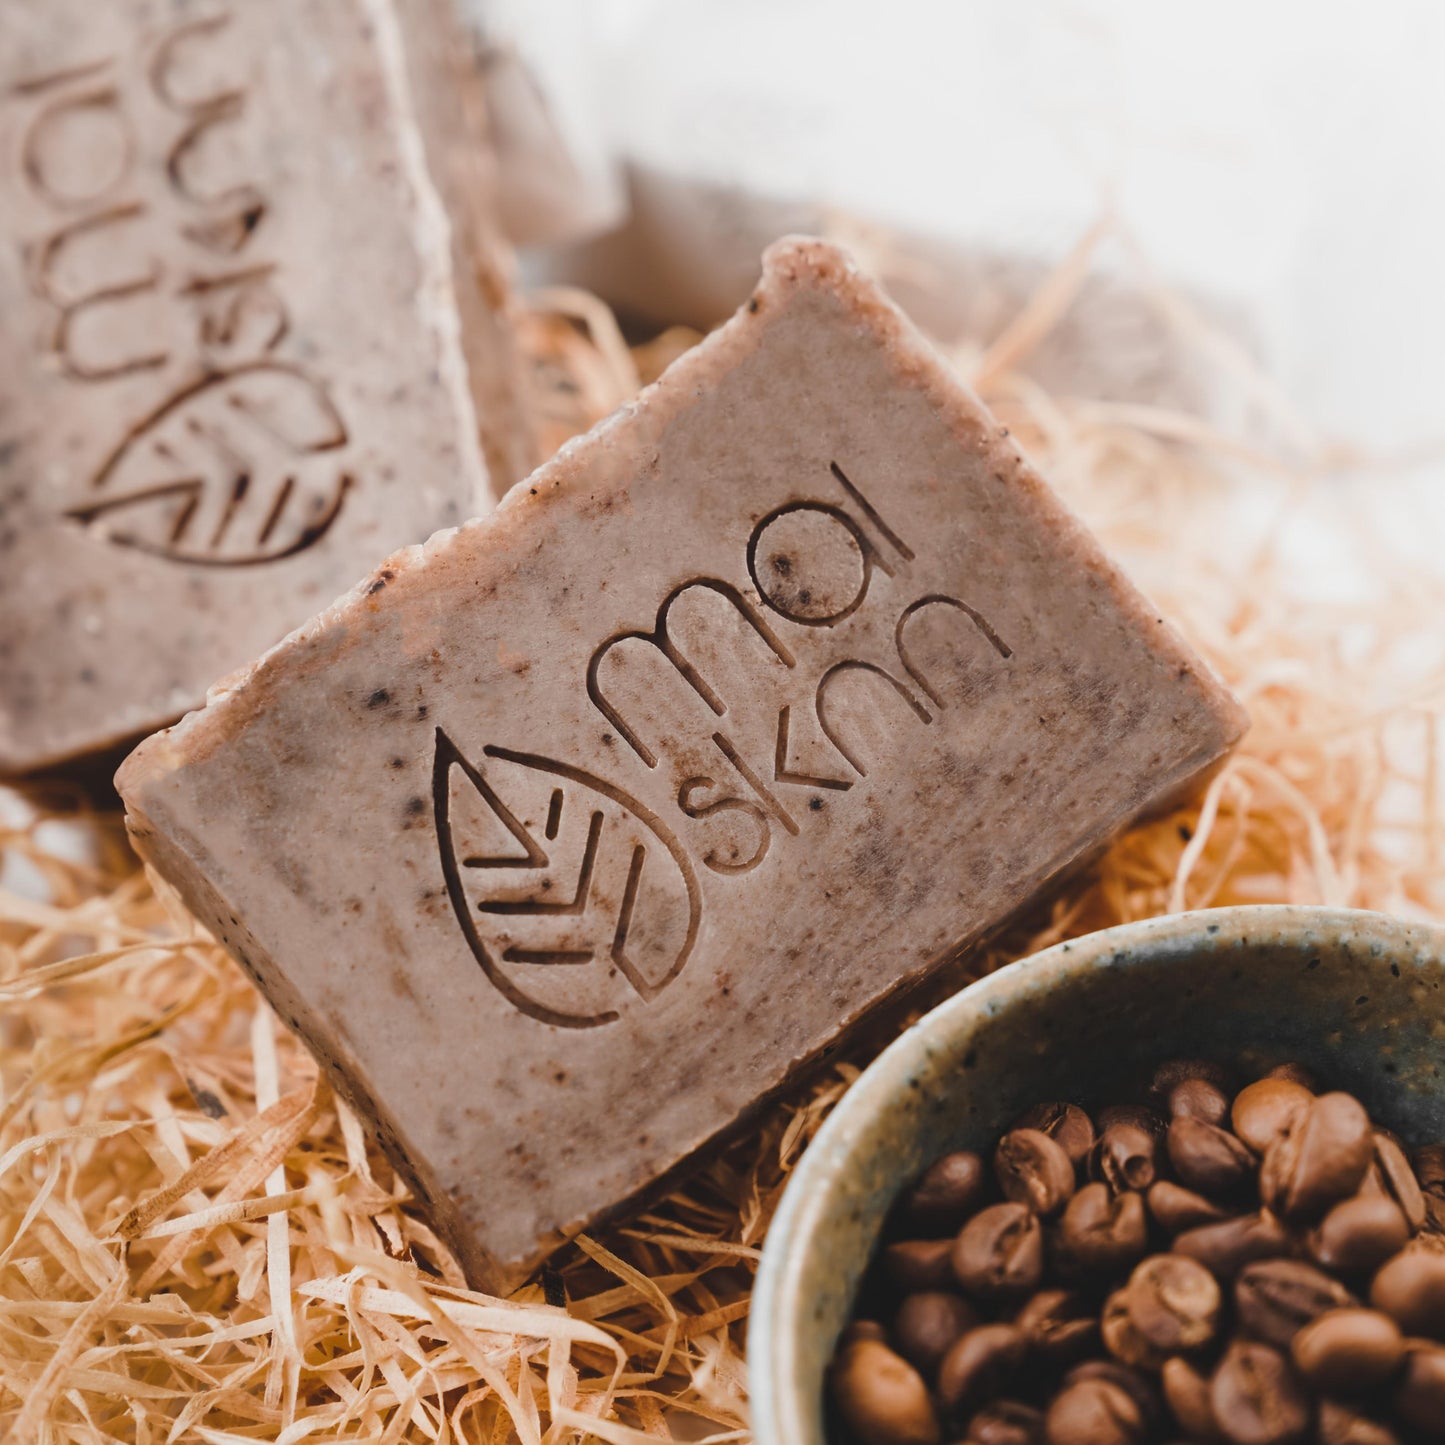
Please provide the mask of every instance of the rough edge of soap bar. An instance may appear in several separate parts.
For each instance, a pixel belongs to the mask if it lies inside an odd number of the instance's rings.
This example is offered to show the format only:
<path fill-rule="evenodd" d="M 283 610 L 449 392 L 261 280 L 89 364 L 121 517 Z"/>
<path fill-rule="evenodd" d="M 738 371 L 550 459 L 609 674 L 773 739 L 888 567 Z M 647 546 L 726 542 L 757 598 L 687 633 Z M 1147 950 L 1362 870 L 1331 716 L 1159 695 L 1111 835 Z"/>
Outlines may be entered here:
<path fill-rule="evenodd" d="M 231 951 L 283 1017 L 307 1040 L 326 1036 L 314 1015 L 206 877 L 204 840 L 189 837 L 183 843 L 154 831 L 144 806 L 149 783 L 208 757 L 265 711 L 276 688 L 286 687 L 288 655 L 335 627 L 344 651 L 347 619 L 376 605 L 377 584 L 446 556 L 462 534 L 500 535 L 528 525 L 533 511 L 573 486 L 599 486 L 587 471 L 593 453 L 610 449 L 645 407 L 649 429 L 667 424 L 755 346 L 756 317 L 765 316 L 792 292 L 809 287 L 833 291 L 887 352 L 900 385 L 920 388 L 966 452 L 974 452 L 985 467 L 1007 470 L 1044 525 L 1060 534 L 1108 586 L 1114 605 L 1149 631 L 1154 647 L 1197 675 L 1219 722 L 1217 748 L 1197 757 L 1187 776 L 1176 774 L 1142 812 L 1155 811 L 1192 793 L 1220 765 L 1249 723 L 1243 708 L 1122 573 L 992 419 L 982 404 L 889 299 L 840 250 L 822 241 L 791 236 L 768 248 L 760 284 L 736 316 L 671 366 L 658 381 L 511 490 L 495 512 L 400 551 L 368 578 L 253 664 L 212 688 L 206 707 L 143 742 L 121 767 L 115 780 L 127 806 L 127 825 L 138 852 L 175 886 L 193 913 L 216 932 L 229 934 Z M 566 1237 L 656 1195 L 695 1155 L 624 1199 L 561 1229 L 527 1261 L 499 1266 L 463 1228 L 432 1174 L 410 1149 L 398 1126 L 359 1086 L 362 1070 L 333 1041 L 329 1050 L 311 1044 L 339 1091 L 368 1122 L 393 1162 L 414 1187 L 472 1282 L 492 1289 L 521 1280 Z M 814 1058 L 795 1060 L 787 1075 L 763 1092 L 750 1114 L 795 1082 Z M 876 1000 L 874 1007 L 840 1022 L 840 1039 L 890 1000 Z M 723 1129 L 706 1147 L 714 1147 L 730 1131 Z"/>

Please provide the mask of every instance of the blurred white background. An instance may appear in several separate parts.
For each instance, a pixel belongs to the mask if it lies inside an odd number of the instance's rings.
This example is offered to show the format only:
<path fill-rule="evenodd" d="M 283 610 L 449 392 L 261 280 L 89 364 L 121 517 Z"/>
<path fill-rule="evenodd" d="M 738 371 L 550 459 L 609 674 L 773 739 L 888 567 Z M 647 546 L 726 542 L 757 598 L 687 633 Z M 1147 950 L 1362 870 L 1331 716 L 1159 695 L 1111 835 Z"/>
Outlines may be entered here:
<path fill-rule="evenodd" d="M 467 0 L 490 43 L 515 47 L 539 84 L 559 133 L 588 186 L 540 228 L 553 239 L 594 235 L 622 222 L 629 187 L 643 187 L 649 243 L 639 249 L 650 289 L 713 310 L 738 298 L 721 295 L 757 266 L 747 214 L 752 201 L 824 205 L 973 252 L 1055 263 L 1104 212 L 1114 215 L 1161 277 L 1228 318 L 1313 428 L 1395 456 L 1431 451 L 1445 435 L 1445 285 L 1445 7 L 1436 0 L 1379 0 L 1368 7 L 1331 0 L 1217 0 L 1206 6 L 1131 0 Z M 626 302 L 635 287 L 612 260 L 603 284 Z M 687 262 L 668 256 L 668 228 Z M 728 253 L 733 232 L 752 254 Z"/>

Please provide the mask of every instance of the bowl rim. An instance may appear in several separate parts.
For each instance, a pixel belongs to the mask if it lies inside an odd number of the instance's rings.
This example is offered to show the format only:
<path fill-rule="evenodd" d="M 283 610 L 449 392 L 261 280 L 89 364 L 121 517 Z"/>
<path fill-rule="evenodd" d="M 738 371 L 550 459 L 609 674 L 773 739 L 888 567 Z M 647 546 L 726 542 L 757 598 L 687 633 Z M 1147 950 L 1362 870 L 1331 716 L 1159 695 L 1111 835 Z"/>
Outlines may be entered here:
<path fill-rule="evenodd" d="M 796 1165 L 766 1237 L 751 1299 L 746 1353 L 753 1445 L 800 1445 L 811 1438 L 814 1403 L 791 1385 L 797 1371 L 798 1321 L 806 1316 L 802 1285 L 806 1242 L 827 1213 L 831 1170 L 891 1105 L 906 1078 L 933 1044 L 948 1037 L 958 1020 L 1017 990 L 1024 977 L 1037 987 L 1052 975 L 1072 973 L 1110 952 L 1180 944 L 1207 938 L 1212 947 L 1264 930 L 1289 944 L 1326 930 L 1355 935 L 1366 929 L 1372 942 L 1418 948 L 1426 939 L 1445 958 L 1445 926 L 1371 910 L 1296 904 L 1254 904 L 1195 910 L 1137 920 L 1066 940 L 1018 960 L 970 984 L 923 1015 L 888 1045 L 848 1088 Z"/>

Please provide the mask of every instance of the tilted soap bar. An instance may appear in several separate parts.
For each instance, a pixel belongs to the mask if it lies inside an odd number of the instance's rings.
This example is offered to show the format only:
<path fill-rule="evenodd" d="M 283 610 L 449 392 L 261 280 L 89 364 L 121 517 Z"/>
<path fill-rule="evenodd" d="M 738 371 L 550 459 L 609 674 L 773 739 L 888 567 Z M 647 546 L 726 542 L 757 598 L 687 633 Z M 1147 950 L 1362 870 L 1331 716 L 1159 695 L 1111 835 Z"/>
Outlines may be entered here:
<path fill-rule="evenodd" d="M 147 733 L 200 703 L 209 684 L 269 647 L 396 548 L 490 509 L 493 494 L 529 469 L 505 296 L 485 212 L 487 152 L 476 143 L 474 80 L 442 46 L 445 0 L 252 0 L 223 7 L 140 0 L 5 0 L 0 6 L 0 642 L 0 774 L 25 771 Z"/>
<path fill-rule="evenodd" d="M 744 310 L 627 407 L 515 488 L 492 516 L 398 556 L 177 727 L 142 744 L 118 776 L 137 845 L 240 961 L 373 1124 L 478 1282 L 513 1279 L 560 1238 L 636 1196 L 756 1105 L 881 1000 L 951 957 L 1140 812 L 1171 797 L 1221 759 L 1245 725 L 1240 708 L 1121 575 L 904 318 L 829 245 L 790 240 L 769 251 L 762 283 Z"/>

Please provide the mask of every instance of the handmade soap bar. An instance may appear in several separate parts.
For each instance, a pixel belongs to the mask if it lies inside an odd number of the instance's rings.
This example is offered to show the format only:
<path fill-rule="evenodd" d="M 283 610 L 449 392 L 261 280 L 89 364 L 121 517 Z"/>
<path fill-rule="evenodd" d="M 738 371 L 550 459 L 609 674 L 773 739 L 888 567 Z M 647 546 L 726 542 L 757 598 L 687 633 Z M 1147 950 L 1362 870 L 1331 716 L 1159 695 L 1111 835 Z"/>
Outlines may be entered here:
<path fill-rule="evenodd" d="M 478 1281 L 513 1278 L 554 1242 L 642 1191 L 754 1106 L 874 1005 L 960 950 L 1128 820 L 1187 786 L 1225 754 L 1245 722 L 1235 702 L 1119 573 L 911 326 L 834 248 L 794 240 L 769 251 L 762 283 L 744 310 L 630 405 L 515 488 L 493 516 L 400 554 L 173 730 L 144 742 L 118 775 L 136 844 L 242 963 L 377 1129 Z"/>
<path fill-rule="evenodd" d="M 21 772 L 150 731 L 199 703 L 210 683 L 270 646 L 393 550 L 491 508 L 486 451 L 506 484 L 528 469 L 503 288 L 485 214 L 486 156 L 468 122 L 476 103 L 457 57 L 436 54 L 445 0 L 253 0 L 228 6 L 158 0 L 5 0 L 0 6 L 0 634 L 0 772 Z"/>

